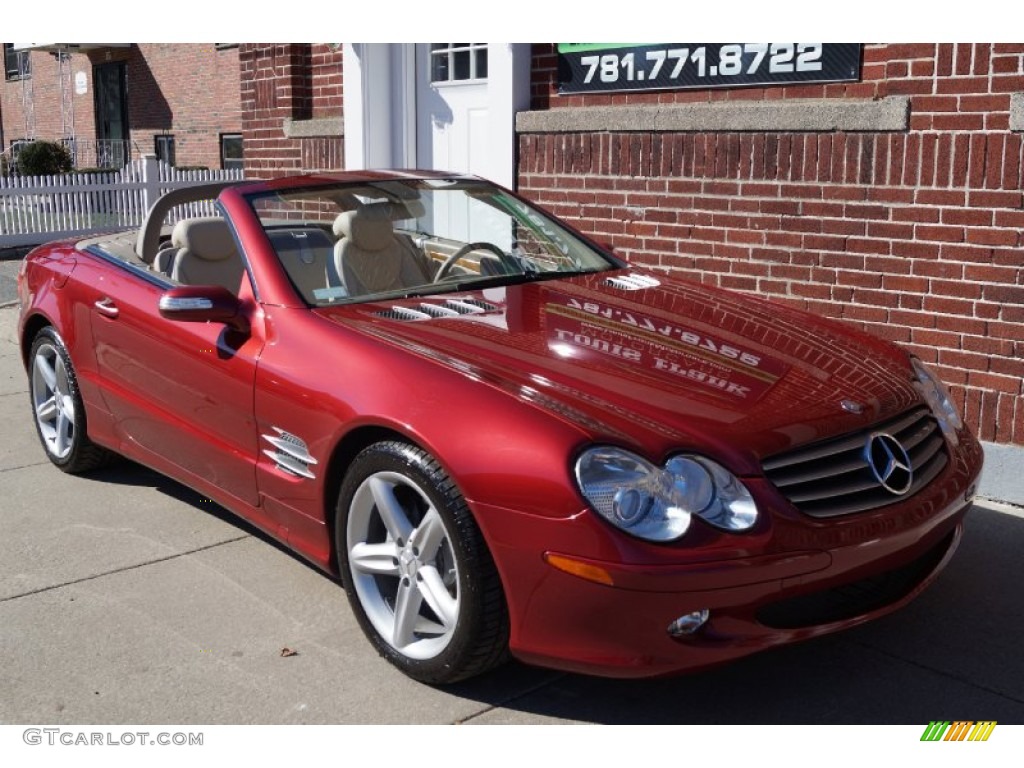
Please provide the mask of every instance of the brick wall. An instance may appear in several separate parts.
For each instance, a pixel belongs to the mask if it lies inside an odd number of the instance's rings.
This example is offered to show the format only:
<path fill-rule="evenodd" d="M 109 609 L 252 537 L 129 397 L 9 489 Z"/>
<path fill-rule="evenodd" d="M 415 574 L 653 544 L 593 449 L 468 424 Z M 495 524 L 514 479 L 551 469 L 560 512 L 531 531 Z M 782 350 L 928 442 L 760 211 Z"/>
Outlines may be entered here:
<path fill-rule="evenodd" d="M 343 92 L 342 51 L 340 47 L 333 49 L 326 45 L 310 45 L 309 59 L 310 63 L 309 90 L 308 97 L 311 101 L 310 112 L 311 117 L 341 117 L 343 113 Z"/>
<path fill-rule="evenodd" d="M 202 44 L 137 44 L 126 50 L 127 68 L 126 73 L 131 137 L 143 152 L 154 153 L 154 136 L 158 134 L 174 134 L 177 165 L 198 165 L 220 169 L 220 134 L 241 132 L 241 110 L 239 88 L 239 53 L 237 48 L 217 49 L 213 43 Z M 98 62 L 103 56 L 93 55 Z"/>
<path fill-rule="evenodd" d="M 12 142 L 26 137 L 24 100 L 24 88 L 30 88 L 37 138 L 57 140 L 63 137 L 61 96 L 58 86 L 58 65 L 55 57 L 46 52 L 34 51 L 29 53 L 32 75 L 30 83 L 24 83 L 20 80 L 0 80 L 0 116 L 3 126 L 4 151 Z M 71 73 L 82 71 L 87 73 L 90 86 L 86 94 L 73 95 L 74 109 L 74 126 L 79 136 L 94 137 L 94 118 L 93 95 L 91 86 L 92 64 L 86 54 L 72 54 L 71 59 Z"/>
<path fill-rule="evenodd" d="M 213 44 L 134 44 L 128 48 L 103 48 L 71 55 L 72 89 L 75 73 L 84 72 L 87 79 L 87 93 L 74 96 L 74 132 L 79 139 L 95 139 L 95 90 L 93 66 L 109 62 L 125 61 L 129 136 L 141 153 L 154 153 L 154 135 L 174 134 L 177 165 L 201 165 L 213 168 L 220 168 L 220 133 L 241 133 L 238 48 L 218 50 Z M 55 140 L 63 139 L 61 101 L 56 58 L 48 52 L 34 51 L 30 53 L 32 67 L 31 98 L 35 110 L 35 138 Z M 0 84 L 0 108 L 2 112 L 5 146 L 25 135 L 23 83 L 18 80 Z"/>
<path fill-rule="evenodd" d="M 1024 45 L 866 45 L 861 83 L 724 90 L 557 96 L 553 46 L 534 45 L 532 93 L 533 108 L 760 99 L 869 99 L 910 94 L 911 111 L 908 131 L 877 133 L 662 133 L 658 132 L 523 134 L 519 137 L 519 185 L 522 193 L 549 207 L 630 260 L 704 282 L 772 297 L 813 312 L 843 319 L 903 345 L 936 366 L 982 439 L 1024 446 L 1024 274 L 1021 134 L 1009 131 L 1011 93 L 1024 92 Z"/>
<path fill-rule="evenodd" d="M 80 139 L 95 139 L 95 88 L 92 67 L 111 61 L 125 61 L 125 88 L 127 95 L 129 137 L 136 144 L 138 153 L 154 153 L 154 135 L 174 134 L 176 165 L 197 165 L 220 168 L 220 133 L 242 133 L 242 119 L 239 92 L 239 52 L 237 48 L 217 50 L 213 44 L 160 44 L 140 43 L 127 48 L 102 48 L 71 55 L 72 91 L 76 73 L 84 73 L 87 79 L 87 92 L 74 95 L 74 133 Z M 71 134 L 63 130 L 56 58 L 46 51 L 30 52 L 32 63 L 32 100 L 35 114 L 36 138 L 56 140 Z M 0 84 L 0 108 L 2 112 L 5 148 L 11 140 L 25 137 L 24 84 L 18 80 Z"/>
<path fill-rule="evenodd" d="M 246 175 L 255 178 L 268 178 L 306 171 L 343 169 L 343 138 L 341 134 L 288 137 L 285 132 L 285 121 L 314 123 L 325 118 L 341 118 L 343 113 L 342 50 L 325 44 L 243 44 L 240 49 L 241 73 L 242 124 Z"/>

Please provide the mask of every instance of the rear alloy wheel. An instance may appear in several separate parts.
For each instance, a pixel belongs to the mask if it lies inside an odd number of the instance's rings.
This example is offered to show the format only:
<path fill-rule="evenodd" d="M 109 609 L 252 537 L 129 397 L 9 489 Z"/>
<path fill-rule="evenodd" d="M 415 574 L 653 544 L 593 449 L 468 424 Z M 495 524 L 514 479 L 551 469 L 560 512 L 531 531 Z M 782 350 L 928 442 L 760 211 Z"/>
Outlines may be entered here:
<path fill-rule="evenodd" d="M 30 395 L 37 432 L 50 461 L 65 472 L 78 473 L 94 469 L 106 463 L 109 456 L 107 451 L 92 443 L 86 435 L 85 411 L 77 386 L 77 381 L 70 357 L 59 335 L 48 326 L 37 334 L 30 353 Z"/>
<path fill-rule="evenodd" d="M 498 574 L 479 529 L 455 485 L 435 460 L 418 448 L 398 441 L 377 443 L 362 451 L 353 463 L 340 491 L 336 533 L 341 573 L 351 605 L 366 635 L 384 657 L 414 679 L 433 684 L 446 684 L 477 675 L 501 663 L 506 655 L 508 636 L 507 612 Z"/>

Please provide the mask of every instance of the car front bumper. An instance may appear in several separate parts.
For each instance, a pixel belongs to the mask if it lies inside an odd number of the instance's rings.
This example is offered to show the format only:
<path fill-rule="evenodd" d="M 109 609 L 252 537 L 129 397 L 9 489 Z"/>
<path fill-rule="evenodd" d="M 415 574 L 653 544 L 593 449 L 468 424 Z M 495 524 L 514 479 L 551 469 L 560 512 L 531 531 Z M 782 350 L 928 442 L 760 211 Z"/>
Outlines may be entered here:
<path fill-rule="evenodd" d="M 510 649 L 519 660 L 542 666 L 610 677 L 652 677 L 699 670 L 776 646 L 846 629 L 899 609 L 925 589 L 949 562 L 960 540 L 981 467 L 981 448 L 972 440 L 954 467 L 906 502 L 879 511 L 823 521 L 809 521 L 785 506 L 766 482 L 750 484 L 762 510 L 775 499 L 777 523 L 743 556 L 709 560 L 707 552 L 675 548 L 675 562 L 643 562 L 629 546 L 621 547 L 622 557 L 608 557 L 607 537 L 623 538 L 588 511 L 569 519 L 552 519 L 474 504 L 504 581 L 512 622 Z M 690 635 L 672 636 L 668 627 L 683 615 L 708 610 L 708 621 Z M 552 566 L 553 555 L 583 566 L 576 572 L 601 576 L 589 579 Z"/>

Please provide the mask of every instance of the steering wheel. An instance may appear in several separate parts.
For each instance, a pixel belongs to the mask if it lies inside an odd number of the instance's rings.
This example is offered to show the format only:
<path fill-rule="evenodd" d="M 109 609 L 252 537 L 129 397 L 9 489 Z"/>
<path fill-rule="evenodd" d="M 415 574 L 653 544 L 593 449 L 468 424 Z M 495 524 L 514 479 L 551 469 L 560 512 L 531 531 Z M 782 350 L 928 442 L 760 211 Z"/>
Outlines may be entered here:
<path fill-rule="evenodd" d="M 490 242 L 480 241 L 466 244 L 453 253 L 444 261 L 433 279 L 434 284 L 447 278 L 452 267 L 470 253 L 479 250 L 487 250 L 498 256 L 504 267 L 512 267 L 514 271 L 517 267 L 508 255 L 502 249 Z"/>

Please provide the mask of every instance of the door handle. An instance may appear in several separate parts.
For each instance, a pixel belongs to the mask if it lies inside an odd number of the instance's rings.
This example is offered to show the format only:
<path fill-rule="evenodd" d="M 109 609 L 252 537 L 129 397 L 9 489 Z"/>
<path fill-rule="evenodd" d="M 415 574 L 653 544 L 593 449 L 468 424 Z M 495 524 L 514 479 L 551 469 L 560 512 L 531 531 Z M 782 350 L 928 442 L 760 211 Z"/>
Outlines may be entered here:
<path fill-rule="evenodd" d="M 94 307 L 103 315 L 112 318 L 116 318 L 119 314 L 119 310 L 113 300 L 108 297 L 104 297 L 103 299 L 98 300 L 94 303 Z"/>

